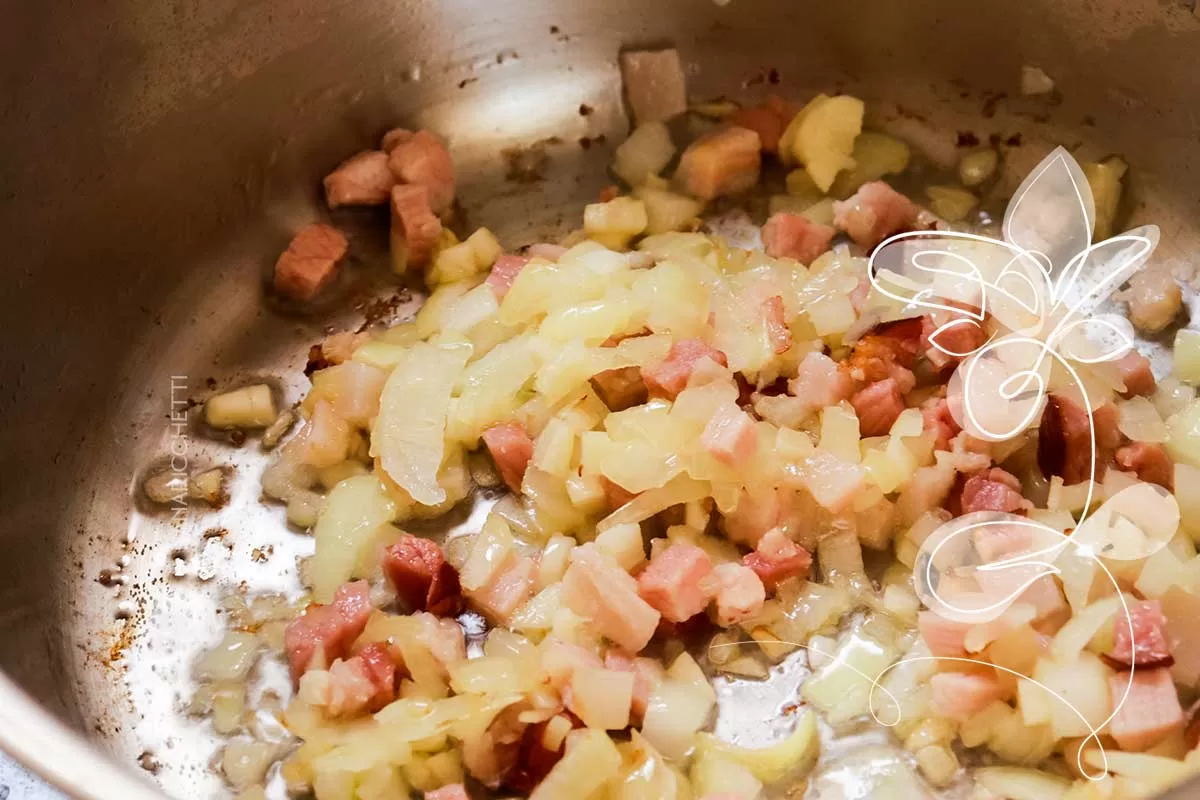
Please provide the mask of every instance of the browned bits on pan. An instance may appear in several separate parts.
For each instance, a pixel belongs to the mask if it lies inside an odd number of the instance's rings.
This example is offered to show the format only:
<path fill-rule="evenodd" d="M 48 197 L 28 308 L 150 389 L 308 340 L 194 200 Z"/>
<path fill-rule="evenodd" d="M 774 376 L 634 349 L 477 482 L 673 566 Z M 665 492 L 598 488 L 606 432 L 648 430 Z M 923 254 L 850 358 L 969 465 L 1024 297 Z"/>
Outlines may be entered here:
<path fill-rule="evenodd" d="M 980 141 L 977 135 L 971 131 L 959 131 L 957 134 L 957 140 L 956 145 L 960 148 L 972 148 L 978 146 Z"/>

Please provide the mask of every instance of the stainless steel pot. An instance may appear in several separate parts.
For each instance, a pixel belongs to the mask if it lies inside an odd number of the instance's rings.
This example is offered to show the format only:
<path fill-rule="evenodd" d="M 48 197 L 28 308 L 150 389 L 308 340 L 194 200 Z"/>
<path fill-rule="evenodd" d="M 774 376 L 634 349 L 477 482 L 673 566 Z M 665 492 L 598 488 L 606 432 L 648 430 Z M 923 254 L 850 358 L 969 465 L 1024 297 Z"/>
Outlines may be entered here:
<path fill-rule="evenodd" d="M 1200 156 L 1200 25 L 1187 0 L 995 0 L 823 1 L 590 0 L 572 3 L 384 0 L 152 2 L 2 2 L 0 9 L 0 229 L 5 246 L 0 285 L 9 319 L 0 353 L 0 543 L 0 746 L 76 797 L 136 800 L 158 796 L 145 768 L 175 797 L 209 797 L 222 791 L 208 764 L 218 745 L 206 727 L 182 717 L 190 655 L 220 628 L 216 599 L 241 580 L 254 589 L 284 587 L 307 541 L 287 531 L 278 510 L 256 503 L 260 452 L 169 425 L 173 403 L 259 375 L 278 376 L 289 399 L 300 396 L 303 352 L 329 327 L 362 321 L 354 300 L 391 292 L 377 258 L 383 245 L 371 214 L 342 214 L 337 222 L 354 228 L 355 276 L 326 309 L 298 317 L 274 306 L 261 289 L 271 263 L 295 225 L 321 215 L 318 180 L 332 166 L 397 122 L 434 128 L 451 141 L 469 221 L 488 225 L 512 246 L 565 227 L 606 180 L 605 164 L 626 128 L 615 56 L 622 46 L 674 42 L 687 59 L 692 96 L 753 98 L 771 90 L 798 96 L 836 87 L 866 96 L 880 123 L 924 144 L 936 159 L 950 159 L 958 132 L 1002 136 L 1013 173 L 1019 176 L 1055 142 L 1079 147 L 1086 156 L 1120 152 L 1133 164 L 1133 215 L 1163 226 L 1163 257 L 1195 253 Z M 232 462 L 238 469 L 231 505 L 219 512 L 152 513 L 134 503 L 136 480 L 175 449 L 192 466 Z M 1050 98 L 1017 95 L 1021 65 L 1038 65 L 1058 82 Z M 511 181 L 512 148 L 535 146 L 518 157 L 535 162 L 537 182 Z"/>

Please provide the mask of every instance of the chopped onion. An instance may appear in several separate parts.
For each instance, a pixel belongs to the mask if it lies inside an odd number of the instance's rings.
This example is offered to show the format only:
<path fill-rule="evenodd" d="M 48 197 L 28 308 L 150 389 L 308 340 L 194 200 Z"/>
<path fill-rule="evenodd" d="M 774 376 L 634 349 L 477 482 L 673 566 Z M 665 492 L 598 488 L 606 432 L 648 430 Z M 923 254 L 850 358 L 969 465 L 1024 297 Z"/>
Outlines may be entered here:
<path fill-rule="evenodd" d="M 985 767 L 974 772 L 976 782 L 995 795 L 1010 800 L 1058 800 L 1064 796 L 1070 787 L 1070 781 L 1055 775 L 1035 770 L 1013 767 Z"/>
<path fill-rule="evenodd" d="M 588 797 L 618 773 L 622 763 L 621 753 L 603 731 L 586 730 L 573 733 L 567 738 L 566 753 L 529 795 L 529 800 L 574 800 L 581 797 Z"/>
<path fill-rule="evenodd" d="M 648 699 L 642 727 L 642 734 L 650 744 L 669 758 L 681 760 L 691 747 L 696 733 L 708 723 L 713 706 L 711 701 L 697 693 L 693 686 L 666 679 L 657 686 Z"/>
<path fill-rule="evenodd" d="M 446 450 L 444 435 L 451 391 L 471 352 L 470 346 L 454 345 L 418 344 L 409 349 L 405 359 L 394 368 L 385 385 L 380 402 L 380 411 L 372 429 L 370 453 L 378 458 L 383 471 L 418 503 L 436 505 L 446 500 L 446 491 L 438 484 L 437 476 Z"/>
<path fill-rule="evenodd" d="M 239 681 L 244 679 L 256 662 L 259 654 L 259 643 L 255 634 L 233 631 L 227 633 L 220 643 L 204 655 L 196 665 L 196 676 L 202 680 L 219 681 Z"/>
<path fill-rule="evenodd" d="M 736 760 L 713 750 L 703 752 L 694 759 L 690 767 L 689 774 L 693 790 L 698 796 L 712 798 L 759 798 L 762 794 L 762 784 L 749 769 Z"/>
<path fill-rule="evenodd" d="M 674 478 L 661 487 L 643 492 L 633 499 L 606 517 L 597 524 L 597 531 L 601 532 L 617 525 L 631 523 L 639 523 L 670 507 L 711 496 L 712 491 L 709 483 L 705 481 L 697 481 L 685 476 L 681 475 Z"/>
<path fill-rule="evenodd" d="M 744 766 L 760 781 L 766 784 L 773 784 L 785 779 L 800 780 L 815 765 L 820 747 L 816 716 L 811 710 L 801 710 L 794 729 L 786 738 L 769 746 L 758 748 L 745 748 L 721 740 L 712 734 L 701 733 L 698 740 L 698 753 L 701 758 L 707 752 L 715 752 Z"/>
<path fill-rule="evenodd" d="M 346 479 L 337 485 L 330 494 L 313 530 L 316 546 L 309 573 L 315 602 L 330 603 L 337 588 L 354 577 L 356 565 L 362 561 L 362 550 L 373 542 L 380 528 L 397 517 L 397 507 L 378 478 L 373 475 L 364 475 Z"/>
<path fill-rule="evenodd" d="M 1118 406 L 1120 431 L 1134 441 L 1158 443 L 1167 441 L 1168 435 L 1167 428 L 1154 404 L 1144 397 L 1135 397 L 1122 402 Z"/>
<path fill-rule="evenodd" d="M 271 424 L 278 416 L 270 387 L 264 384 L 245 387 L 211 397 L 204 404 L 205 421 L 214 428 L 228 429 L 265 428 Z"/>
<path fill-rule="evenodd" d="M 648 177 L 658 175 L 668 165 L 675 154 L 676 150 L 666 125 L 657 121 L 640 124 L 622 144 L 617 147 L 612 169 L 614 173 L 632 187 L 639 187 L 646 183 Z"/>
<path fill-rule="evenodd" d="M 930 186 L 926 188 L 926 193 L 930 200 L 930 210 L 939 217 L 949 222 L 959 222 L 965 219 L 968 215 L 978 204 L 978 199 L 972 192 L 953 186 Z"/>
<path fill-rule="evenodd" d="M 226 496 L 224 485 L 226 470 L 222 466 L 194 474 L 188 481 L 187 490 L 190 497 L 200 500 L 212 506 L 220 505 Z"/>
<path fill-rule="evenodd" d="M 1037 66 L 1023 65 L 1021 69 L 1020 80 L 1020 90 L 1022 95 L 1036 95 L 1049 93 L 1055 89 L 1055 82 L 1046 72 Z"/>
<path fill-rule="evenodd" d="M 580 717 L 588 728 L 603 730 L 622 730 L 628 726 L 634 689 L 635 673 L 583 666 L 574 670 L 571 677 L 570 709 Z"/>
<path fill-rule="evenodd" d="M 993 148 L 983 148 L 969 153 L 963 156 L 958 165 L 958 174 L 960 182 L 966 187 L 976 187 L 986 182 L 996 171 L 998 164 L 998 154 Z"/>
<path fill-rule="evenodd" d="M 188 496 L 188 478 L 186 473 L 177 473 L 170 469 L 154 473 L 143 482 L 142 488 L 147 497 L 153 502 L 160 504 L 169 504 L 186 500 Z"/>
<path fill-rule="evenodd" d="M 262 782 L 270 765 L 277 755 L 274 745 L 248 739 L 234 739 L 227 744 L 222 752 L 221 767 L 226 778 L 235 790 L 241 790 Z"/>

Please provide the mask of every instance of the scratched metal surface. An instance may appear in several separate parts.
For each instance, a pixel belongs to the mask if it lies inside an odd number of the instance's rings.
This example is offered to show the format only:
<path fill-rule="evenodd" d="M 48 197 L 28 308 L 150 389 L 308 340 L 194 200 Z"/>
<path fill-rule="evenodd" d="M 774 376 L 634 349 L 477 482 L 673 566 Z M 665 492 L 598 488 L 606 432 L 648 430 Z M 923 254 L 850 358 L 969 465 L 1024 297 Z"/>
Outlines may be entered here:
<path fill-rule="evenodd" d="M 739 0 L 726 7 L 690 0 L 606 0 L 573 4 L 330 0 L 324 3 L 222 0 L 197 6 L 106 0 L 84 15 L 64 0 L 35 4 L 0 1 L 0 138 L 0 224 L 10 265 L 0 272 L 0 296 L 10 300 L 9 329 L 0 352 L 0 420 L 0 542 L 0 667 L 68 727 L 83 733 L 128 771 L 151 765 L 159 786 L 176 798 L 225 796 L 209 765 L 220 744 L 206 723 L 182 716 L 194 653 L 219 637 L 218 598 L 233 589 L 296 591 L 294 562 L 312 543 L 285 525 L 281 509 L 259 502 L 257 481 L 264 459 L 256 445 L 212 438 L 190 423 L 180 440 L 168 425 L 173 399 L 201 400 L 211 392 L 268 376 L 289 403 L 302 395 L 304 353 L 329 330 L 359 325 L 370 300 L 395 296 L 382 255 L 382 217 L 350 210 L 330 217 L 352 233 L 352 267 L 325 305 L 301 316 L 274 304 L 262 289 L 271 263 L 296 225 L 321 216 L 318 181 L 328 169 L 396 123 L 427 126 L 448 136 L 458 166 L 466 225 L 488 225 L 511 247 L 566 231 L 609 178 L 605 166 L 627 129 L 615 57 L 621 46 L 674 42 L 683 53 L 696 99 L 847 90 L 868 98 L 876 124 L 911 140 L 936 167 L 952 164 L 960 132 L 1002 137 L 1008 174 L 1018 180 L 1053 144 L 1068 144 L 1084 158 L 1122 152 L 1134 166 L 1129 214 L 1164 226 L 1163 259 L 1195 253 L 1200 125 L 1193 116 L 1200 24 L 1183 5 L 1146 0 L 1035 3 L 865 0 L 857 4 Z M 235 469 L 231 502 L 218 512 L 193 505 L 177 516 L 135 503 L 135 487 L 175 447 L 191 465 L 228 464 Z M 779 732 L 804 670 L 798 658 L 761 683 L 721 684 L 720 733 L 751 744 Z M 1061 93 L 1039 99 L 1015 96 L 1021 64 L 1036 63 L 1057 79 Z M 70 771 L 49 748 L 26 756 L 58 779 Z M 0 786 L 42 793 L 0 761 Z M 0 737 L 13 742 L 20 723 L 0 704 Z M 117 797 L 110 786 L 78 781 L 79 797 Z M 98 65 L 88 75 L 65 68 L 68 63 Z M 281 672 L 264 666 L 263 683 L 278 682 Z"/>

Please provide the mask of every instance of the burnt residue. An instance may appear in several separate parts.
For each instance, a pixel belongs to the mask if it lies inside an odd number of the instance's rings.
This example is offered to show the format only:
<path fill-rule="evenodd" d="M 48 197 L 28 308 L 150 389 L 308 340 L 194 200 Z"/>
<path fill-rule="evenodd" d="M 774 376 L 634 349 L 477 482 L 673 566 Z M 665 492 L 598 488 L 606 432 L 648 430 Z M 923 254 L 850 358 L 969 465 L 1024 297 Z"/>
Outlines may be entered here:
<path fill-rule="evenodd" d="M 581 103 L 578 110 L 579 115 L 585 117 L 590 116 L 594 111 L 593 107 L 585 103 Z"/>
<path fill-rule="evenodd" d="M 461 80 L 456 84 L 458 89 L 462 89 L 478 81 L 478 77 L 469 77 Z"/>
<path fill-rule="evenodd" d="M 356 332 L 362 332 L 371 326 L 381 323 L 390 324 L 399 308 L 412 300 L 412 292 L 407 288 L 402 288 L 387 297 L 373 298 L 359 306 L 364 316 L 364 321 Z"/>
<path fill-rule="evenodd" d="M 899 104 L 897 104 L 896 108 L 899 115 L 905 118 L 915 120 L 924 123 L 929 123 L 928 117 L 921 113 L 915 110 Z"/>
<path fill-rule="evenodd" d="M 956 146 L 960 148 L 971 148 L 976 147 L 980 144 L 980 140 L 974 131 L 957 131 Z"/>
<path fill-rule="evenodd" d="M 563 140 L 555 136 L 540 140 L 528 146 L 504 149 L 500 152 L 507 165 L 505 180 L 520 184 L 531 184 L 545 180 L 544 171 L 549 161 L 547 150 L 550 146 L 561 144 Z"/>
<path fill-rule="evenodd" d="M 985 118 L 989 119 L 995 116 L 1000 103 L 1008 97 L 1007 92 L 996 92 L 986 96 L 981 111 L 981 115 Z"/>
<path fill-rule="evenodd" d="M 306 376 L 311 378 L 312 374 L 323 369 L 333 366 L 332 362 L 328 361 L 325 356 L 321 345 L 319 343 L 311 346 L 308 353 L 304 373 Z"/>

